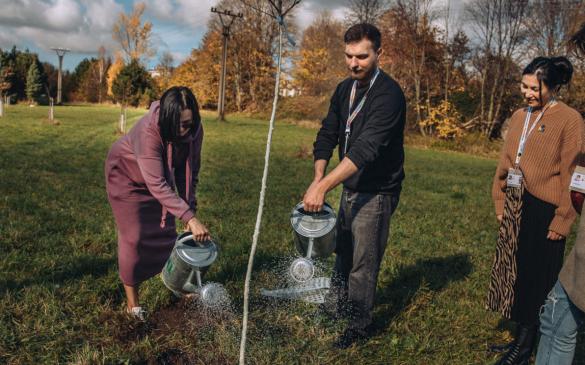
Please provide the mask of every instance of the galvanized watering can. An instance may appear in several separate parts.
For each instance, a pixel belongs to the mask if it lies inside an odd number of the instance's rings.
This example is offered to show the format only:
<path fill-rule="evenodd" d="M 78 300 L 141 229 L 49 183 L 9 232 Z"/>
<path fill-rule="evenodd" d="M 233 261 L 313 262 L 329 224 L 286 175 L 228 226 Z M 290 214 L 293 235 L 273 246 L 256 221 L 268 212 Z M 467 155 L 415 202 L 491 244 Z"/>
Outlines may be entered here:
<path fill-rule="evenodd" d="M 173 250 L 162 271 L 162 280 L 166 287 L 179 296 L 187 294 L 198 294 L 202 303 L 211 307 L 227 296 L 227 293 L 221 284 L 214 283 L 202 285 L 202 276 L 216 259 L 218 255 L 218 249 L 216 244 L 210 240 L 203 242 L 197 242 L 194 240 L 191 232 L 185 232 L 177 237 Z"/>
<path fill-rule="evenodd" d="M 325 258 L 332 254 L 335 248 L 336 227 L 336 215 L 334 210 L 329 204 L 325 203 L 321 211 L 316 213 L 306 212 L 303 208 L 303 204 L 301 203 L 296 205 L 291 214 L 291 224 L 293 228 L 295 244 L 297 249 L 304 257 L 298 258 L 291 264 L 289 271 L 294 280 L 301 282 L 305 282 L 311 279 L 314 274 L 314 269 L 313 258 Z"/>

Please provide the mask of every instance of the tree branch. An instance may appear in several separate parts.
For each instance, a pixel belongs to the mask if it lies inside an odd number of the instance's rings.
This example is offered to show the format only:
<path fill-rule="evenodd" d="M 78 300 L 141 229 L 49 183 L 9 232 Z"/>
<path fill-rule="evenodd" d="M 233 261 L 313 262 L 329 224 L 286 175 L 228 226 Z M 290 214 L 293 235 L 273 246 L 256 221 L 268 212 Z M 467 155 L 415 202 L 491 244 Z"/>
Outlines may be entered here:
<path fill-rule="evenodd" d="M 271 17 L 276 18 L 276 16 L 265 11 L 252 5 L 245 0 L 240 0 L 244 5 L 256 11 Z"/>

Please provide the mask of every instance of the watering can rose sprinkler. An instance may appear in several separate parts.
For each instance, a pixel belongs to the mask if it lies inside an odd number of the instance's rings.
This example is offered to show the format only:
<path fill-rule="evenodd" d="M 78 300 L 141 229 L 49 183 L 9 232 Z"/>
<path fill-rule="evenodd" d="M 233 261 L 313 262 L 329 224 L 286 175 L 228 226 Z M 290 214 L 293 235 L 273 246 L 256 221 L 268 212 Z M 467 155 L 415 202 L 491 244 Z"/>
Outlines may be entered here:
<path fill-rule="evenodd" d="M 209 283 L 204 285 L 202 282 L 202 276 L 216 259 L 218 255 L 218 248 L 214 241 L 208 240 L 203 242 L 195 241 L 191 232 L 187 231 L 178 236 L 171 254 L 163 269 L 161 277 L 165 286 L 178 296 L 193 294 L 198 295 L 200 302 L 207 307 L 215 307 L 224 304 L 229 297 L 224 287 L 217 283 Z"/>
<path fill-rule="evenodd" d="M 295 245 L 299 253 L 303 255 L 292 262 L 289 269 L 289 274 L 295 281 L 303 283 L 312 279 L 315 272 L 314 258 L 325 258 L 331 255 L 335 249 L 336 225 L 336 215 L 334 209 L 326 202 L 320 212 L 309 212 L 305 211 L 302 202 L 295 206 L 291 214 L 291 224 L 293 228 Z"/>

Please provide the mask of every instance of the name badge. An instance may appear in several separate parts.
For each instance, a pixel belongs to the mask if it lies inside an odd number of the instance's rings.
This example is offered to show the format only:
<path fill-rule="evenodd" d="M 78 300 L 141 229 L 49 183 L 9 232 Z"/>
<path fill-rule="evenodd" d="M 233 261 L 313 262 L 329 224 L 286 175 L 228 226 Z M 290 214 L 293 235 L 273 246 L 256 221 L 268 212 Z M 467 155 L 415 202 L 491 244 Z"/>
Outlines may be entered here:
<path fill-rule="evenodd" d="M 585 193 L 585 167 L 579 166 L 577 166 L 572 176 L 570 187 L 570 190 L 576 191 L 580 192 Z"/>
<path fill-rule="evenodd" d="M 513 168 L 510 168 L 508 172 L 507 181 L 507 187 L 509 187 L 520 188 L 522 184 L 523 176 L 521 171 Z"/>

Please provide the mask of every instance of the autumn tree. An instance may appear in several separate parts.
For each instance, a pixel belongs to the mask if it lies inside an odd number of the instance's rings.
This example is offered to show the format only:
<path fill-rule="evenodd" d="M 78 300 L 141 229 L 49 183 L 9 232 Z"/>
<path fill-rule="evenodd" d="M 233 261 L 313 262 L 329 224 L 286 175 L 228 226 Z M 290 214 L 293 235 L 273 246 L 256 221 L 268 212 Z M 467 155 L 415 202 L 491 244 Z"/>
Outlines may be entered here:
<path fill-rule="evenodd" d="M 382 48 L 386 50 L 381 60 L 381 65 L 386 68 L 392 75 L 396 76 L 404 87 L 415 114 L 414 118 L 415 124 L 421 133 L 426 133 L 421 123 L 425 118 L 424 111 L 430 109 L 432 97 L 441 96 L 441 77 L 444 73 L 442 68 L 444 55 L 443 46 L 438 38 L 439 32 L 433 23 L 434 15 L 431 10 L 431 0 L 396 0 L 395 5 L 383 15 L 379 22 L 382 34 L 386 35 L 382 42 Z"/>
<path fill-rule="evenodd" d="M 112 89 L 113 83 L 119 73 L 124 66 L 125 65 L 121 54 L 118 52 L 115 56 L 115 60 L 108 69 L 106 73 L 107 75 L 106 79 L 107 89 L 107 95 L 113 98 L 113 93 Z"/>
<path fill-rule="evenodd" d="M 238 45 L 228 48 L 226 83 L 226 110 L 251 111 L 263 109 L 271 100 L 273 95 L 274 75 L 274 54 L 278 33 L 278 28 L 272 17 L 267 15 L 270 11 L 270 4 L 263 0 L 247 0 L 245 5 L 242 1 L 230 0 L 223 0 L 218 4 L 218 8 L 229 9 L 235 13 L 243 13 L 244 21 L 235 22 L 232 26 L 230 44 Z M 221 25 L 217 18 L 212 18 L 208 25 L 208 31 L 204 36 L 198 49 L 194 49 L 191 54 L 176 70 L 173 75 L 171 84 L 188 86 L 195 92 L 202 105 L 210 108 L 216 106 L 218 95 L 218 88 L 221 60 Z M 287 23 L 289 31 L 294 34 L 294 23 Z M 286 51 L 290 54 L 290 47 Z"/>
<path fill-rule="evenodd" d="M 174 70 L 174 58 L 170 52 L 164 52 L 161 56 L 158 65 L 155 67 L 159 74 L 155 79 L 156 82 L 159 88 L 163 92 L 168 89 L 171 82 L 172 75 Z"/>
<path fill-rule="evenodd" d="M 200 48 L 192 50 L 190 56 L 176 68 L 171 78 L 170 86 L 187 86 L 194 92 L 200 105 L 206 108 L 215 108 L 218 98 L 218 88 L 220 68 L 220 59 L 221 35 L 217 32 L 207 32 L 202 39 Z M 227 106 L 233 108 L 233 99 L 227 96 L 226 100 Z M 227 87 L 225 91 L 231 95 L 231 88 Z M 231 84 L 227 83 L 228 87 Z"/>
<path fill-rule="evenodd" d="M 88 59 L 86 58 L 79 63 L 72 74 L 72 81 L 75 89 L 73 95 L 75 100 L 94 103 L 100 102 L 101 95 L 106 93 L 107 86 L 106 81 L 101 70 L 102 64 L 102 60 L 94 58 Z M 106 65 L 103 67 L 107 67 L 107 61 Z"/>
<path fill-rule="evenodd" d="M 557 56 L 566 54 L 565 45 L 576 16 L 585 10 L 585 5 L 582 0 L 531 0 L 528 5 L 527 14 L 539 14 L 538 21 L 534 21 L 531 17 L 524 17 L 524 25 L 527 31 L 526 35 L 527 39 L 525 50 L 533 57 L 540 56 Z"/>
<path fill-rule="evenodd" d="M 12 87 L 13 80 L 14 76 L 14 72 L 12 70 L 12 65 L 7 64 L 5 65 L 1 65 L 0 70 L 0 97 L 4 103 L 7 103 L 8 92 Z"/>
<path fill-rule="evenodd" d="M 365 23 L 376 24 L 385 11 L 387 10 L 389 1 L 387 0 L 348 0 L 348 10 L 346 16 L 346 24 L 351 25 L 361 23 Z"/>
<path fill-rule="evenodd" d="M 501 117 L 506 93 L 510 87 L 509 83 L 515 79 L 510 79 L 511 71 L 519 57 L 518 53 L 526 34 L 526 29 L 524 25 L 524 19 L 528 6 L 528 0 L 472 0 L 466 6 L 466 11 L 469 17 L 471 26 L 478 40 L 479 45 L 475 53 L 474 66 L 479 74 L 480 92 L 480 108 L 479 112 L 480 128 L 484 134 L 491 136 L 494 131 L 503 121 Z"/>
<path fill-rule="evenodd" d="M 304 32 L 295 64 L 295 68 L 293 73 L 296 84 L 302 91 L 305 95 L 314 95 L 318 96 L 330 93 L 346 74 L 346 67 L 344 59 L 344 47 L 343 36 L 345 29 L 344 25 L 340 22 L 333 19 L 330 12 L 327 11 L 320 14 L 317 18 Z"/>
<path fill-rule="evenodd" d="M 125 57 L 127 62 L 134 60 L 139 60 L 143 61 L 152 57 L 156 52 L 151 43 L 152 29 L 152 23 L 148 21 L 143 23 L 141 19 L 147 6 L 144 3 L 140 2 L 135 4 L 131 14 L 120 13 L 117 22 L 114 24 L 112 37 L 118 44 Z"/>
<path fill-rule="evenodd" d="M 106 73 L 110 63 L 106 58 L 106 51 L 104 46 L 100 46 L 98 50 L 98 82 L 99 86 L 98 93 L 98 103 L 102 104 L 102 97 L 107 91 Z"/>

